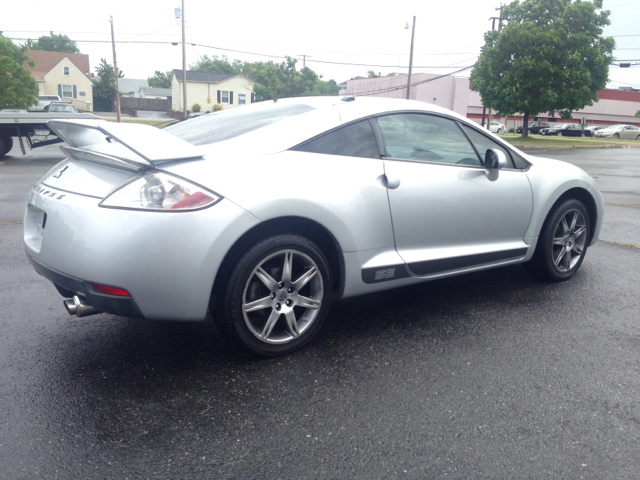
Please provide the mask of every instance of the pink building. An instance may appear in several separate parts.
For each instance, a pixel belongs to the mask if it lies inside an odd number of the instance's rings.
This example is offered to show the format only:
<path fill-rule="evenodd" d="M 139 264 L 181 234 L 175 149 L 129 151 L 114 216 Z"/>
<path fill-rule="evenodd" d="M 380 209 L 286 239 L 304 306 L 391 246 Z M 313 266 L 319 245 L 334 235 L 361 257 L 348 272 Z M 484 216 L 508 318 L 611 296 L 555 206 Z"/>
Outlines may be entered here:
<path fill-rule="evenodd" d="M 417 73 L 412 75 L 411 99 L 432 103 L 454 111 L 479 123 L 481 122 L 483 106 L 479 93 L 471 91 L 469 77 L 448 76 L 442 77 L 436 74 Z M 640 109 L 640 92 L 609 89 L 603 89 L 598 94 L 599 102 L 572 113 L 574 123 L 605 125 L 618 124 L 632 124 L 640 127 L 640 118 L 634 116 Z M 388 97 L 393 98 L 406 98 L 407 75 L 397 75 L 388 77 L 364 78 L 347 81 L 347 88 L 340 91 L 341 95 Z M 522 115 L 494 117 L 494 119 L 506 124 L 507 128 L 514 128 L 522 124 Z M 564 121 L 557 117 L 550 117 L 546 114 L 535 118 L 547 121 Z"/>

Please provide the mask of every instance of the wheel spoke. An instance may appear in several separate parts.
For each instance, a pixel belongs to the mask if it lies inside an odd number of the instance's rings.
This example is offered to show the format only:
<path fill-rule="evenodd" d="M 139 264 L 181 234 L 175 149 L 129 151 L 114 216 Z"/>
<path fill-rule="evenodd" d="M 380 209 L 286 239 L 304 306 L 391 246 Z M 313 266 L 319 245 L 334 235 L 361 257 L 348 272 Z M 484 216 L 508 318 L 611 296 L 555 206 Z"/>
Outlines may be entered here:
<path fill-rule="evenodd" d="M 577 210 L 574 214 L 571 224 L 570 231 L 572 234 L 575 230 L 575 229 L 578 217 L 578 213 Z"/>
<path fill-rule="evenodd" d="M 291 283 L 298 291 L 305 285 L 316 275 L 318 271 L 316 267 L 312 267 L 302 275 L 294 282 Z"/>
<path fill-rule="evenodd" d="M 565 263 L 565 267 L 568 271 L 571 267 L 571 250 L 567 250 L 565 254 L 565 258 L 564 263 Z"/>
<path fill-rule="evenodd" d="M 320 302 L 314 299 L 298 295 L 298 299 L 296 302 L 296 306 L 305 308 L 318 309 L 320 306 Z"/>
<path fill-rule="evenodd" d="M 576 239 L 582 235 L 586 230 L 586 226 L 582 225 L 584 226 L 578 227 L 578 229 L 574 231 L 574 236 Z"/>
<path fill-rule="evenodd" d="M 575 254 L 579 256 L 582 255 L 583 251 L 584 251 L 582 247 L 580 247 L 577 243 L 573 246 L 572 250 Z"/>
<path fill-rule="evenodd" d="M 277 322 L 280 316 L 280 312 L 279 312 L 274 308 L 271 313 L 269 317 L 261 334 L 262 338 L 266 340 L 268 338 Z"/>
<path fill-rule="evenodd" d="M 564 245 L 564 238 L 562 237 L 556 237 L 558 238 L 553 238 L 553 245 L 557 245 L 562 246 Z"/>
<path fill-rule="evenodd" d="M 299 335 L 299 333 L 297 321 L 295 314 L 293 310 L 291 310 L 287 312 L 286 311 L 285 316 L 289 333 L 295 338 Z"/>
<path fill-rule="evenodd" d="M 264 284 L 269 290 L 274 291 L 277 289 L 277 284 L 276 280 L 271 277 L 262 267 L 258 267 L 255 274 Z"/>
<path fill-rule="evenodd" d="M 569 227 L 567 223 L 566 217 L 565 215 L 562 219 L 562 225 L 564 234 L 570 233 L 569 232 Z"/>
<path fill-rule="evenodd" d="M 273 300 L 270 295 L 266 297 L 247 303 L 244 307 L 246 313 L 266 308 L 273 307 Z"/>
<path fill-rule="evenodd" d="M 566 250 L 563 246 L 563 248 L 561 248 L 559 253 L 557 257 L 554 261 L 555 266 L 559 266 L 560 264 L 560 263 L 564 257 L 566 252 Z"/>
<path fill-rule="evenodd" d="M 291 251 L 285 253 L 283 269 L 281 282 L 290 282 L 292 273 L 293 263 L 293 252 L 289 252 Z"/>

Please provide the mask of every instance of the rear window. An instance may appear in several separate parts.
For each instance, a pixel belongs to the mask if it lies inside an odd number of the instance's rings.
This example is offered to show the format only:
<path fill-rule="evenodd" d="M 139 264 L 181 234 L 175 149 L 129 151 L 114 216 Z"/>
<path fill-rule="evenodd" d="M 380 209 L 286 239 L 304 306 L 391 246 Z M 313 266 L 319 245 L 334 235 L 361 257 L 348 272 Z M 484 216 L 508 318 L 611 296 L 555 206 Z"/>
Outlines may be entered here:
<path fill-rule="evenodd" d="M 180 122 L 166 127 L 165 130 L 178 137 L 194 145 L 212 144 L 236 137 L 288 118 L 314 110 L 314 108 L 305 104 L 281 105 L 265 102 L 243 107 L 239 107 L 189 119 Z"/>
<path fill-rule="evenodd" d="M 38 98 L 42 101 L 52 101 L 59 100 L 59 97 L 57 96 L 48 96 L 44 95 L 46 96 L 41 96 Z"/>

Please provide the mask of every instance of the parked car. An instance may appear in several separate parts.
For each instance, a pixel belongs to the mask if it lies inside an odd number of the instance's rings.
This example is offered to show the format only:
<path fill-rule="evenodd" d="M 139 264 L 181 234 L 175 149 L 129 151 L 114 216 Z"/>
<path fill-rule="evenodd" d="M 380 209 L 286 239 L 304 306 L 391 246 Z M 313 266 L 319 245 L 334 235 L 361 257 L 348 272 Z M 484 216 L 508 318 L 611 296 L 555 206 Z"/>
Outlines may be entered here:
<path fill-rule="evenodd" d="M 603 126 L 591 125 L 584 127 L 584 132 L 586 137 L 593 137 L 596 131 L 600 130 L 600 129 L 604 128 Z"/>
<path fill-rule="evenodd" d="M 54 102 L 60 102 L 61 100 L 60 96 L 56 95 L 40 95 L 39 98 L 39 103 L 28 110 L 31 111 L 40 111 L 40 112 L 44 111 L 49 103 Z"/>
<path fill-rule="evenodd" d="M 558 136 L 562 134 L 561 132 L 566 129 L 569 128 L 570 124 L 556 124 L 554 126 L 540 130 L 540 134 L 542 135 L 549 136 L 549 135 Z"/>
<path fill-rule="evenodd" d="M 571 123 L 566 125 L 568 126 L 560 131 L 560 135 L 565 136 L 581 137 L 585 137 L 585 133 L 583 129 L 582 125 L 575 123 Z"/>
<path fill-rule="evenodd" d="M 528 155 L 455 112 L 422 102 L 387 98 L 315 97 L 268 101 L 189 119 L 161 130 L 146 125 L 58 119 L 48 121 L 48 126 L 68 143 L 61 149 L 68 156 L 30 189 L 23 225 L 25 251 L 35 270 L 55 284 L 69 313 L 80 317 L 101 312 L 153 320 L 202 321 L 209 310 L 221 331 L 254 354 L 271 356 L 289 353 L 308 343 L 322 326 L 334 298 L 344 298 L 490 268 L 521 263 L 539 278 L 563 282 L 579 270 L 589 246 L 596 242 L 603 222 L 604 202 L 592 176 L 568 163 Z"/>
<path fill-rule="evenodd" d="M 45 111 L 51 113 L 78 113 L 76 107 L 72 104 L 64 102 L 52 102 L 45 107 Z"/>
<path fill-rule="evenodd" d="M 600 137 L 619 139 L 631 139 L 640 140 L 640 130 L 638 127 L 631 125 L 614 125 L 599 130 L 595 132 L 595 137 Z"/>
<path fill-rule="evenodd" d="M 27 110 L 14 108 L 7 108 L 6 109 L 2 109 L 1 108 L 0 113 L 27 113 Z"/>
<path fill-rule="evenodd" d="M 506 129 L 505 125 L 500 123 L 496 121 L 492 121 L 490 125 L 490 132 L 500 134 L 504 133 L 505 129 Z"/>
<path fill-rule="evenodd" d="M 534 121 L 529 123 L 528 130 L 529 133 L 536 134 L 540 133 L 540 130 L 545 128 L 549 128 L 551 125 L 547 122 L 538 121 Z M 516 129 L 516 133 L 522 133 L 522 126 L 521 126 Z"/>

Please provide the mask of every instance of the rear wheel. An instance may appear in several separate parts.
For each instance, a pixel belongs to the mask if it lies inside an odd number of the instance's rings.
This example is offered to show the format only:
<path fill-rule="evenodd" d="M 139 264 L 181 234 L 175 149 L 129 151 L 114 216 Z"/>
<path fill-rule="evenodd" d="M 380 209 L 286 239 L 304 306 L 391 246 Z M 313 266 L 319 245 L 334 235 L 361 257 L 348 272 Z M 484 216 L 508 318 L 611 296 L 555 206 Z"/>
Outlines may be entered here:
<path fill-rule="evenodd" d="M 221 316 L 214 316 L 222 329 L 247 350 L 261 356 L 274 356 L 288 354 L 307 344 L 321 328 L 330 307 L 332 296 L 332 282 L 327 260 L 320 249 L 310 240 L 294 234 L 277 234 L 262 239 L 253 244 L 240 258 L 223 281 L 220 299 Z"/>
<path fill-rule="evenodd" d="M 570 199 L 553 208 L 545 221 L 532 259 L 524 265 L 526 269 L 537 277 L 544 280 L 563 281 L 572 277 L 579 268 L 585 256 L 590 236 L 590 227 L 588 213 L 583 203 L 575 199 Z"/>
<path fill-rule="evenodd" d="M 0 137 L 0 158 L 10 152 L 13 146 L 13 138 L 10 136 L 6 136 L 4 137 Z"/>

